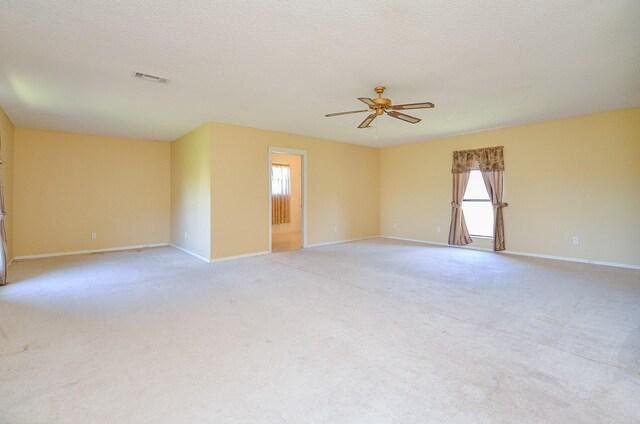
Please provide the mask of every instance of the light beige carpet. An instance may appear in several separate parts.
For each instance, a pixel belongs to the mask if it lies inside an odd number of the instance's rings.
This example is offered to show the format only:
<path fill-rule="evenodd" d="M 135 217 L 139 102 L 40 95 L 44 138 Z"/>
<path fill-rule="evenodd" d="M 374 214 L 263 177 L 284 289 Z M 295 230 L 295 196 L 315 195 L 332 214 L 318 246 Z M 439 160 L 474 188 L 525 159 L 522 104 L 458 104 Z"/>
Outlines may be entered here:
<path fill-rule="evenodd" d="M 206 264 L 172 248 L 44 259 L 11 264 L 11 284 L 0 289 L 0 423 L 556 423 L 640 423 L 640 271 L 526 258 L 483 252 L 376 239 L 210 264 Z"/>

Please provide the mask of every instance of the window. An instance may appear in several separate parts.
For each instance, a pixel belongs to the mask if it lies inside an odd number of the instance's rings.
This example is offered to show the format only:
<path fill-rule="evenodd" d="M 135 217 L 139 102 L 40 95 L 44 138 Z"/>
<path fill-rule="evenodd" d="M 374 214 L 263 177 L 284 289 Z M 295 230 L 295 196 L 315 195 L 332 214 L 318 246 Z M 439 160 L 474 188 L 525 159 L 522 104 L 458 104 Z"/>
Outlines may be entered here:
<path fill-rule="evenodd" d="M 492 204 L 480 171 L 472 169 L 463 199 L 462 207 L 467 227 L 471 236 L 489 237 L 493 238 L 493 227 L 494 223 L 493 208 Z"/>
<path fill-rule="evenodd" d="M 272 195 L 290 195 L 290 182 L 291 178 L 290 173 L 290 169 L 289 165 L 279 164 L 272 164 Z"/>
<path fill-rule="evenodd" d="M 272 199 L 272 224 L 282 224 L 291 222 L 291 209 L 290 205 L 291 201 L 291 175 L 289 165 L 279 164 L 272 164 L 272 181 L 271 185 Z"/>

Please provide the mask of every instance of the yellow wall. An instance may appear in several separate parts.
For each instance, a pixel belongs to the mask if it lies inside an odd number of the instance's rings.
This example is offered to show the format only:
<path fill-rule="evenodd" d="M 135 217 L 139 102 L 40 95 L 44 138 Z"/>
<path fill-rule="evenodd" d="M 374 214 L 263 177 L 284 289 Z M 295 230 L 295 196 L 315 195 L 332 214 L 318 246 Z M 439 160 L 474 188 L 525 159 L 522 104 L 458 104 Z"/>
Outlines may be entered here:
<path fill-rule="evenodd" d="M 290 215 L 290 223 L 276 224 L 272 226 L 272 233 L 292 233 L 301 231 L 302 199 L 302 155 L 272 153 L 272 163 L 277 164 L 284 164 L 289 165 L 291 177 L 290 184 L 291 188 Z"/>
<path fill-rule="evenodd" d="M 212 133 L 211 124 L 206 124 L 171 143 L 171 243 L 197 254 L 206 259 L 210 258 L 211 232 L 210 228 L 211 174 L 211 153 Z"/>
<path fill-rule="evenodd" d="M 510 206 L 504 210 L 505 220 L 506 246 L 509 251 L 636 265 L 640 264 L 640 133 L 640 109 L 631 109 L 460 136 L 439 140 L 382 149 L 380 154 L 381 184 L 381 231 L 383 235 L 446 243 L 448 235 L 452 182 L 450 170 L 453 150 L 503 145 L 505 158 L 505 200 Z M 575 247 L 571 241 L 573 236 L 581 237 L 581 244 Z M 473 242 L 478 247 L 490 247 L 487 243 Z M 441 226 L 442 232 L 436 233 L 436 226 Z"/>
<path fill-rule="evenodd" d="M 22 256 L 167 243 L 169 239 L 169 209 L 170 145 L 167 143 L 69 133 L 15 128 L 14 165 L 14 256 Z M 89 237 L 92 232 L 98 233 L 96 240 Z"/>
<path fill-rule="evenodd" d="M 221 258 L 268 251 L 268 210 L 269 146 L 306 150 L 308 161 L 308 245 L 383 235 L 446 243 L 449 225 L 451 193 L 451 154 L 453 150 L 500 145 L 505 145 L 505 200 L 511 205 L 504 210 L 508 251 L 640 265 L 640 125 L 640 109 L 630 109 L 448 138 L 416 144 L 376 149 L 218 123 L 209 123 L 169 144 L 157 142 L 15 128 L 3 112 L 0 116 L 8 216 L 7 229 L 13 257 L 171 242 L 206 258 Z M 573 235 L 581 238 L 580 246 L 571 245 Z M 474 246 L 489 247 L 485 241 L 475 241 Z M 97 239 L 91 240 L 90 232 L 97 232 Z"/>
<path fill-rule="evenodd" d="M 308 244 L 310 245 L 379 235 L 379 153 L 377 149 L 328 141 L 282 133 L 214 123 L 213 128 L 211 192 L 212 196 L 211 210 L 212 254 L 214 259 L 268 251 L 268 210 L 270 206 L 268 189 L 269 167 L 269 146 L 282 147 L 307 151 L 308 181 L 307 215 Z"/>
<path fill-rule="evenodd" d="M 13 195 L 13 187 L 14 165 L 13 155 L 14 149 L 14 126 L 1 107 L 0 110 L 0 132 L 2 153 L 3 169 L 3 181 L 5 205 L 6 214 L 5 219 L 5 228 L 7 237 L 8 247 L 7 257 L 9 261 L 13 257 L 13 224 L 14 220 Z"/>

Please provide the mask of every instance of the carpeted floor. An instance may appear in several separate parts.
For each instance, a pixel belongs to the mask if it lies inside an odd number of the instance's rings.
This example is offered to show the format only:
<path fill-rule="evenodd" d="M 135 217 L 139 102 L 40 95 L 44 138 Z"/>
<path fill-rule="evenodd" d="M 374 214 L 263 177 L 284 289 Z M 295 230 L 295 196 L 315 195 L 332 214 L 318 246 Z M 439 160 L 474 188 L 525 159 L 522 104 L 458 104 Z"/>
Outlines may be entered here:
<path fill-rule="evenodd" d="M 0 289 L 0 423 L 590 423 L 640 423 L 640 271 L 495 254 L 486 252 L 375 239 L 209 264 L 171 248 L 43 259 L 11 264 L 11 284 Z"/>

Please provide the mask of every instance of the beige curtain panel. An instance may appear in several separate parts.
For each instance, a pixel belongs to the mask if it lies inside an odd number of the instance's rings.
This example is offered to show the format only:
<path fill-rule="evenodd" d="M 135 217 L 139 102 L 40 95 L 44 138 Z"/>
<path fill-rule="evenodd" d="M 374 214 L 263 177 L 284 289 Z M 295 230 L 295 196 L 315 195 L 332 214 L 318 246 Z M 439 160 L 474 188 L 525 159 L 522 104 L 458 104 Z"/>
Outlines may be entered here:
<path fill-rule="evenodd" d="M 502 199 L 503 195 L 503 171 L 483 171 L 482 175 L 494 209 L 494 224 L 493 245 L 494 251 L 500 251 L 505 250 L 504 225 L 503 218 L 503 208 L 509 205 L 507 203 L 503 203 Z"/>
<path fill-rule="evenodd" d="M 461 206 L 464 194 L 471 170 L 480 170 L 494 209 L 494 222 L 493 247 L 495 251 L 505 250 L 504 222 L 502 209 L 509 205 L 503 202 L 503 179 L 504 163 L 503 146 L 497 146 L 453 152 L 453 164 L 452 168 L 453 178 L 453 191 L 452 214 L 449 237 L 449 245 L 465 245 L 472 242 L 465 223 L 464 216 Z"/>
<path fill-rule="evenodd" d="M 291 175 L 289 165 L 283 164 L 272 164 L 272 225 L 291 223 Z"/>
<path fill-rule="evenodd" d="M 462 207 L 463 196 L 470 176 L 470 172 L 466 172 L 464 173 L 457 173 L 453 174 L 453 194 L 451 222 L 448 243 L 451 245 L 466 245 L 472 242 L 464 217 L 464 213 Z"/>
<path fill-rule="evenodd" d="M 0 285 L 5 285 L 7 282 L 7 250 L 8 250 L 5 226 L 5 217 L 6 213 L 4 197 L 3 180 L 3 173 L 1 156 L 1 139 L 0 142 L 0 251 Z"/>
<path fill-rule="evenodd" d="M 282 224 L 291 222 L 290 213 L 290 206 L 291 200 L 290 196 L 282 195 L 272 195 L 272 224 Z"/>

